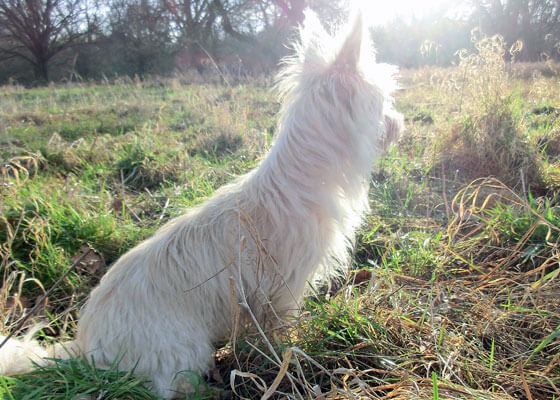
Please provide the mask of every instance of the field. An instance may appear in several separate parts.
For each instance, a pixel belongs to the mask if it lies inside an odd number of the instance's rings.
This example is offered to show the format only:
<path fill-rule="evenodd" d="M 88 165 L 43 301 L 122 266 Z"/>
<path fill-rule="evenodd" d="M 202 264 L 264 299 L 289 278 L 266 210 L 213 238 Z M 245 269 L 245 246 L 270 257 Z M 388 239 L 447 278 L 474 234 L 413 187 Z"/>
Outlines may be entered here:
<path fill-rule="evenodd" d="M 397 145 L 390 149 L 371 181 L 370 211 L 359 233 L 348 274 L 309 295 L 299 316 L 289 328 L 242 337 L 220 346 L 210 378 L 192 376 L 200 390 L 190 398 L 454 399 L 560 399 L 560 83 L 557 65 L 510 65 L 504 62 L 498 38 L 481 41 L 475 54 L 465 54 L 455 68 L 402 71 L 401 88 L 396 96 L 397 107 L 405 116 L 407 130 Z M 273 141 L 278 104 L 267 79 L 229 85 L 193 84 L 181 76 L 173 78 L 66 84 L 30 89 L 13 85 L 0 88 L 0 254 L 2 334 L 21 334 L 38 322 L 50 323 L 34 336 L 46 342 L 72 338 L 83 300 L 105 271 L 123 253 L 189 206 L 199 203 L 221 185 L 257 165 Z M 118 368 L 99 370 L 85 360 L 69 360 L 24 375 L 0 378 L 0 392 L 5 399 L 155 399 L 141 380 Z"/>

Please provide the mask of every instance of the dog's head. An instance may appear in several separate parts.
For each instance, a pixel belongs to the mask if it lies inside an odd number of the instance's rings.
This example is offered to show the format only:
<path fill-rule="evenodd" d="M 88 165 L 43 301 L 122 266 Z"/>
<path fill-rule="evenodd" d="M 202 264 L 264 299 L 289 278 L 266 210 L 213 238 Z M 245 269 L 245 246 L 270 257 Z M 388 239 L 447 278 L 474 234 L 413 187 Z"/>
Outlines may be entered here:
<path fill-rule="evenodd" d="M 299 31 L 300 39 L 294 45 L 295 55 L 284 60 L 284 68 L 279 75 L 278 87 L 282 96 L 287 100 L 283 104 L 293 104 L 297 97 L 313 96 L 323 102 L 326 117 L 336 112 L 335 121 L 351 121 L 345 130 L 351 135 L 368 136 L 380 152 L 386 150 L 389 145 L 398 138 L 403 128 L 403 117 L 394 109 L 391 94 L 397 87 L 395 77 L 399 70 L 394 66 L 376 63 L 374 50 L 369 35 L 363 26 L 362 19 L 359 13 L 347 27 L 334 36 L 329 35 L 322 26 L 316 15 L 310 11 L 306 11 L 306 17 L 303 25 Z M 315 100 L 312 104 L 317 104 L 319 100 Z"/>

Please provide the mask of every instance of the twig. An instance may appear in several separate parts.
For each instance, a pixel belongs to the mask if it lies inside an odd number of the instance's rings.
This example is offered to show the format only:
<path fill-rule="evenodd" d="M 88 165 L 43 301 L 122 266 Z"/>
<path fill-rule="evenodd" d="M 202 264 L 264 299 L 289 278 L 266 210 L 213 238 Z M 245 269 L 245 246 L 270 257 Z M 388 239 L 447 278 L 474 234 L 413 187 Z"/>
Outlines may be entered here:
<path fill-rule="evenodd" d="M 168 196 L 167 198 L 162 211 L 159 217 L 158 221 L 160 221 L 162 220 L 169 205 L 170 199 Z"/>
<path fill-rule="evenodd" d="M 187 293 L 196 289 L 202 286 L 229 268 L 229 266 L 233 263 L 230 263 L 203 281 L 188 289 L 184 290 L 184 293 Z"/>
<path fill-rule="evenodd" d="M 520 168 L 520 176 L 522 185 L 523 195 L 525 200 L 527 200 L 526 198 L 528 195 L 527 187 L 526 186 L 525 177 L 524 173 L 523 168 Z"/>
<path fill-rule="evenodd" d="M 1 349 L 14 335 L 14 334 L 20 330 L 29 318 L 50 295 L 60 284 L 81 262 L 93 249 L 88 247 L 88 250 L 81 255 L 68 269 L 49 289 L 35 305 L 11 332 L 2 342 L 0 345 Z"/>
<path fill-rule="evenodd" d="M 195 41 L 195 42 L 206 55 L 209 59 L 220 76 L 226 84 L 227 86 L 231 88 L 231 84 L 225 76 L 225 75 L 221 70 L 216 62 L 210 53 L 199 41 Z"/>
<path fill-rule="evenodd" d="M 10 232 L 9 223 L 5 217 L 2 217 L 3 222 L 5 222 L 8 239 L 4 247 L 5 251 L 1 260 L 0 265 L 4 270 L 3 282 L 5 282 L 7 277 L 8 267 L 11 263 L 8 263 L 9 256 L 12 252 L 12 246 L 23 219 L 25 215 L 25 211 L 23 209 L 18 219 L 17 225 L 14 230 Z"/>
<path fill-rule="evenodd" d="M 444 167 L 444 163 L 442 163 L 441 165 L 441 169 L 442 179 L 441 177 L 442 183 L 442 195 L 445 207 L 446 217 L 447 217 L 448 225 L 449 225 L 451 221 L 450 216 L 450 209 L 447 197 L 446 190 L 446 180 Z"/>
<path fill-rule="evenodd" d="M 519 363 L 519 374 L 522 380 L 523 387 L 524 389 L 528 400 L 533 400 L 529 387 L 524 375 L 523 370 L 523 364 L 521 363 Z"/>

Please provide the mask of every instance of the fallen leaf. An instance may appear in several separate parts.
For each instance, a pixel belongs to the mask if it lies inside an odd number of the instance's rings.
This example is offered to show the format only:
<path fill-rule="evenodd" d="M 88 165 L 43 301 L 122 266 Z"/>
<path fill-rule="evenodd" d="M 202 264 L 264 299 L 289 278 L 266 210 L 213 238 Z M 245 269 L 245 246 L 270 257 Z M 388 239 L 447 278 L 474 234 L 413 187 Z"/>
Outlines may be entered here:
<path fill-rule="evenodd" d="M 31 307 L 31 301 L 26 297 L 22 295 L 17 295 L 15 296 L 11 296 L 6 299 L 6 309 L 8 310 L 14 307 L 28 308 Z"/>
<path fill-rule="evenodd" d="M 103 253 L 98 252 L 88 246 L 80 246 L 81 253 L 75 255 L 71 257 L 72 262 L 74 262 L 80 258 L 84 254 L 89 251 L 89 253 L 81 260 L 80 265 L 82 269 L 91 275 L 104 271 L 105 266 L 106 268 L 106 263 L 104 259 Z"/>
<path fill-rule="evenodd" d="M 220 373 L 218 369 L 216 368 L 212 368 L 208 373 L 210 378 L 214 380 L 216 382 L 220 384 L 223 384 L 224 382 Z"/>
<path fill-rule="evenodd" d="M 121 213 L 123 210 L 123 199 L 119 198 L 115 198 L 112 203 L 111 205 L 111 209 L 115 212 L 117 213 Z"/>
<path fill-rule="evenodd" d="M 370 271 L 363 269 L 357 272 L 356 272 L 353 278 L 353 282 L 354 284 L 358 284 L 371 279 L 372 275 Z"/>

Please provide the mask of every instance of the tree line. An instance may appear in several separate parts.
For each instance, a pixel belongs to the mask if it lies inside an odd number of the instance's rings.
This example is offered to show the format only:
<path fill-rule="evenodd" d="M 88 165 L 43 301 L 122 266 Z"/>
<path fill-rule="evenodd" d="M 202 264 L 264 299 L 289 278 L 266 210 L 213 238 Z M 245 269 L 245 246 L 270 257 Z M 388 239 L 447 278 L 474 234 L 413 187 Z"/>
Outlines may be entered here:
<path fill-rule="evenodd" d="M 11 80 L 30 84 L 65 79 L 95 79 L 118 76 L 167 75 L 179 70 L 194 70 L 201 74 L 215 70 L 238 74 L 266 74 L 272 71 L 279 60 L 287 51 L 284 45 L 296 26 L 303 20 L 305 7 L 313 8 L 327 24 L 334 25 L 347 15 L 347 0 L 33 0 L 0 0 L 0 84 Z M 470 32 L 475 28 L 489 35 L 500 33 L 510 45 L 520 40 L 524 43 L 517 60 L 538 61 L 544 57 L 560 59 L 560 0 L 470 0 L 462 3 L 464 7 L 461 13 L 452 13 L 453 7 L 445 6 L 417 18 L 408 19 L 396 18 L 384 26 L 373 28 L 372 32 L 380 60 L 408 67 L 430 64 L 446 65 L 453 61 L 456 50 L 471 47 Z"/>
<path fill-rule="evenodd" d="M 484 35 L 489 36 L 497 34 L 502 35 L 508 49 L 516 45 L 515 60 L 529 62 L 560 59 L 560 0 L 477 0 L 457 1 L 449 0 L 446 4 L 426 15 L 406 21 L 396 19 L 384 27 L 374 29 L 373 35 L 381 57 L 402 67 L 415 67 L 426 64 L 446 66 L 457 60 L 457 50 L 464 49 L 472 50 L 474 46 L 473 40 Z M 507 52 L 504 57 L 512 57 Z M 457 11 L 458 6 L 462 7 Z"/>

